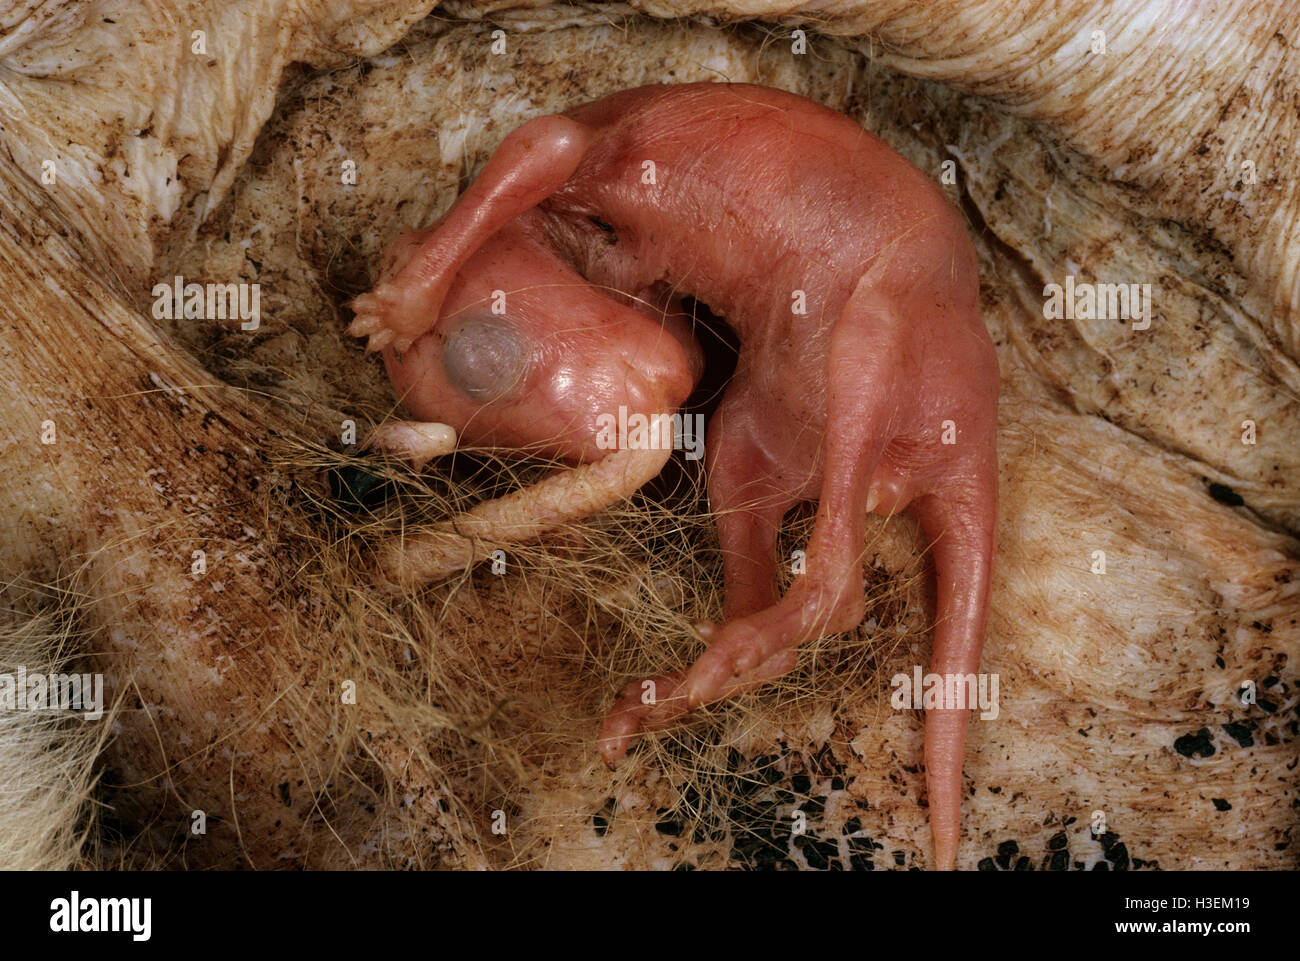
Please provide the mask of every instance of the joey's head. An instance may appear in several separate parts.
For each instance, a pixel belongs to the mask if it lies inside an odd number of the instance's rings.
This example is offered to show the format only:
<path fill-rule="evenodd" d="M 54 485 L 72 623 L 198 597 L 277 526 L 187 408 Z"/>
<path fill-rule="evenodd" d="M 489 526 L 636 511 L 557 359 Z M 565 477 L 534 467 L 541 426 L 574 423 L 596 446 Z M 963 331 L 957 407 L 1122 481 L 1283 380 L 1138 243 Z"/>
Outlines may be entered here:
<path fill-rule="evenodd" d="M 649 415 L 678 409 L 692 391 L 702 366 L 700 348 L 679 316 L 663 320 L 627 305 L 588 283 L 533 230 L 516 220 L 502 229 L 467 261 L 445 299 L 437 325 L 398 359 L 391 349 L 384 352 L 388 372 L 401 400 L 416 418 L 449 424 L 457 430 L 463 444 L 521 448 L 575 462 L 591 462 L 608 454 L 609 422 L 619 423 L 620 413 Z"/>

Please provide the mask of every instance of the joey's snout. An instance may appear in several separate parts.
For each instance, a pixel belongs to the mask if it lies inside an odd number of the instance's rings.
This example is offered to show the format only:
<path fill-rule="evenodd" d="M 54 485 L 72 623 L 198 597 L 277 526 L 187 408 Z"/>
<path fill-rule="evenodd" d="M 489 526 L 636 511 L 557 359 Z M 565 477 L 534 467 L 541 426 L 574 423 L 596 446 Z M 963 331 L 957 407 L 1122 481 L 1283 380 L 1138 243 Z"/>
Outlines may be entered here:
<path fill-rule="evenodd" d="M 626 342 L 620 345 L 619 360 L 627 366 L 627 398 L 624 402 L 629 410 L 645 413 L 672 412 L 680 408 L 691 394 L 703 371 L 704 360 L 702 350 L 680 318 L 669 315 L 662 324 L 649 320 L 638 320 Z"/>
<path fill-rule="evenodd" d="M 612 316 L 591 327 L 574 331 L 546 351 L 547 364 L 526 399 L 539 413 L 548 412 L 564 438 L 559 455 L 578 462 L 599 460 L 611 451 L 611 425 L 627 425 L 630 415 L 650 415 L 678 410 L 692 391 L 698 375 L 687 348 L 658 321 L 629 309 L 614 305 Z M 620 445 L 627 437 L 615 435 Z"/>

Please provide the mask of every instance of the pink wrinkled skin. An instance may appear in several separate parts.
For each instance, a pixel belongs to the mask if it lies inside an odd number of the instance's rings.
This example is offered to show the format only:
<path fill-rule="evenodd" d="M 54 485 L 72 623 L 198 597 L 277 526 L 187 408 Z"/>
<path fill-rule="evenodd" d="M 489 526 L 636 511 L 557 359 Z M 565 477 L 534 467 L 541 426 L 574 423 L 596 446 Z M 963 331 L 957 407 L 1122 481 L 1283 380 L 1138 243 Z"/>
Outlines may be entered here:
<path fill-rule="evenodd" d="M 946 675 L 978 672 L 995 550 L 997 505 L 996 412 L 999 377 L 994 349 L 979 314 L 977 263 L 963 220 L 934 183 L 885 144 L 842 115 L 795 95 L 751 85 L 691 84 L 635 88 L 514 130 L 454 207 L 435 224 L 394 241 L 376 289 L 358 299 L 351 334 L 371 335 L 370 349 L 383 348 L 392 382 L 415 417 L 450 424 L 469 442 L 535 449 L 581 463 L 605 456 L 595 443 L 597 415 L 672 410 L 684 403 L 701 373 L 702 356 L 675 298 L 689 293 L 728 321 L 742 344 L 735 373 L 707 430 L 708 491 L 724 554 L 725 624 L 699 626 L 709 650 L 688 670 L 656 678 L 651 703 L 643 703 L 643 679 L 630 682 L 600 727 L 600 751 L 612 766 L 641 732 L 667 725 L 691 709 L 758 685 L 793 668 L 800 641 L 853 628 L 863 619 L 862 560 L 866 513 L 914 512 L 931 542 L 937 580 L 937 613 L 930 672 Z M 924 748 L 936 866 L 952 868 L 958 844 L 966 709 L 928 710 Z M 775 541 L 785 511 L 804 499 L 819 502 L 804 571 L 783 598 L 777 592 Z M 497 291 L 504 293 L 504 314 L 490 309 Z"/>

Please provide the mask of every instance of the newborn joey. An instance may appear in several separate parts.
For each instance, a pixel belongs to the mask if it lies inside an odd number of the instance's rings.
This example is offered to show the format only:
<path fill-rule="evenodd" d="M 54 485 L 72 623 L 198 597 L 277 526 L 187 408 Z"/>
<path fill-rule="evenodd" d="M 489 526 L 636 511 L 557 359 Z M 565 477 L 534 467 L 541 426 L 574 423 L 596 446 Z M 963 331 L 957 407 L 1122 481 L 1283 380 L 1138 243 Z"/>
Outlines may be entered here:
<path fill-rule="evenodd" d="M 628 684 L 600 727 L 600 751 L 613 765 L 641 732 L 670 724 L 692 708 L 742 692 L 791 670 L 801 641 L 855 628 L 865 616 L 862 572 L 866 514 L 913 511 L 931 544 L 938 586 L 931 672 L 947 678 L 978 672 L 989 599 L 997 520 L 996 410 L 999 380 L 995 351 L 979 314 L 977 261 L 962 218 L 932 181 L 871 133 L 823 105 L 777 90 L 742 84 L 686 84 L 637 88 L 524 124 L 508 136 L 457 203 L 437 223 L 394 241 L 375 289 L 356 299 L 352 332 L 383 351 L 391 379 L 409 410 L 420 420 L 445 422 L 473 442 L 545 451 L 576 463 L 598 461 L 608 453 L 598 442 L 600 414 L 669 412 L 682 405 L 700 374 L 701 355 L 674 297 L 689 294 L 728 322 L 740 343 L 736 370 L 706 430 L 707 489 L 725 560 L 724 624 L 699 626 L 709 648 L 690 669 Z M 936 865 L 953 867 L 960 830 L 961 769 L 968 710 L 946 706 L 926 711 L 925 752 Z M 777 591 L 776 540 L 784 513 L 806 499 L 819 502 L 803 570 L 783 597 Z"/>

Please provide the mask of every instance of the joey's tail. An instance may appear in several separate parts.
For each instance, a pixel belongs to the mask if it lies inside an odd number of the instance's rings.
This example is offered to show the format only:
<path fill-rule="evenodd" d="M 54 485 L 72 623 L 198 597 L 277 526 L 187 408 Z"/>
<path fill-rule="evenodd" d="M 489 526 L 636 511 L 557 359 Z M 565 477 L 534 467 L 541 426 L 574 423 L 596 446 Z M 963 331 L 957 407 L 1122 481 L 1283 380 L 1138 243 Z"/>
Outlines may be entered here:
<path fill-rule="evenodd" d="M 930 671 L 944 679 L 946 689 L 955 677 L 978 674 L 984 640 L 996 538 L 997 508 L 997 474 L 994 468 L 963 479 L 951 487 L 919 499 L 913 507 L 932 545 L 937 585 L 936 620 Z M 970 704 L 954 709 L 943 708 L 927 710 L 925 726 L 925 750 L 930 817 L 936 865 L 942 871 L 954 867 L 961 830 L 962 765 Z M 968 690 L 964 684 L 956 683 L 957 690 Z"/>

